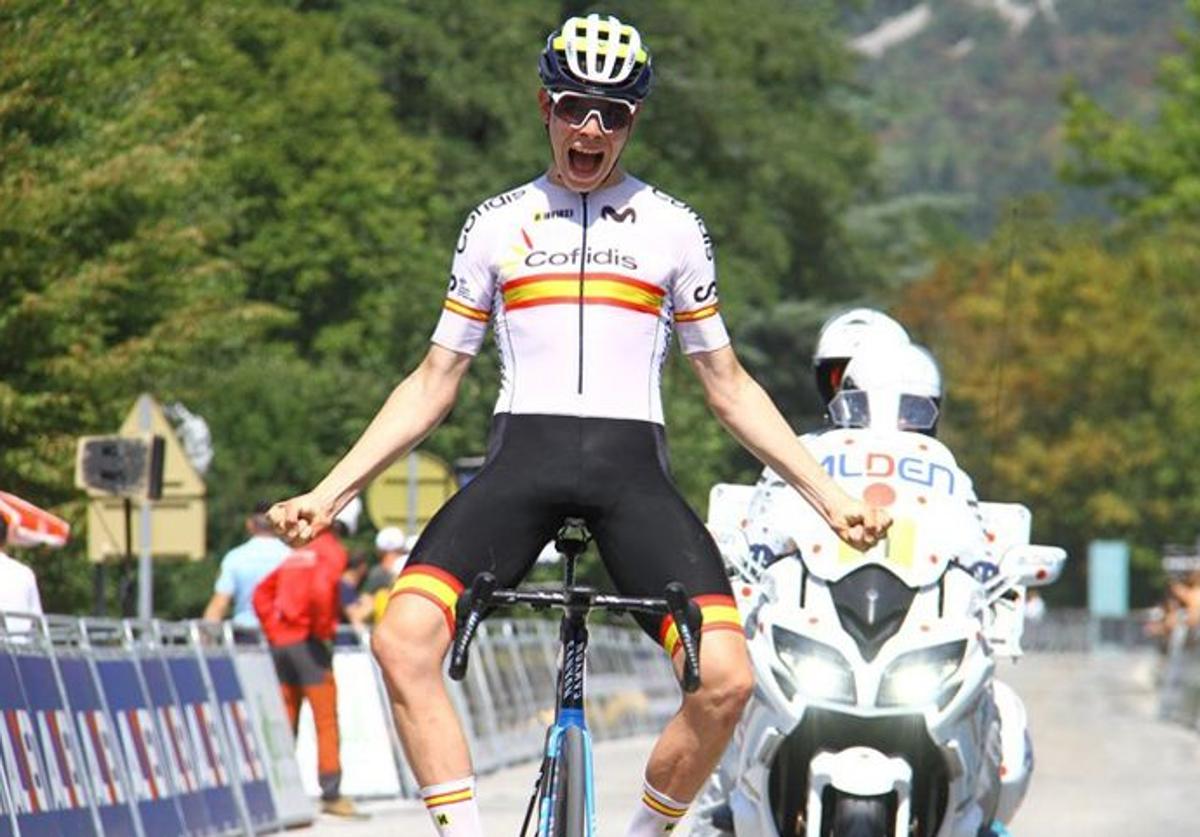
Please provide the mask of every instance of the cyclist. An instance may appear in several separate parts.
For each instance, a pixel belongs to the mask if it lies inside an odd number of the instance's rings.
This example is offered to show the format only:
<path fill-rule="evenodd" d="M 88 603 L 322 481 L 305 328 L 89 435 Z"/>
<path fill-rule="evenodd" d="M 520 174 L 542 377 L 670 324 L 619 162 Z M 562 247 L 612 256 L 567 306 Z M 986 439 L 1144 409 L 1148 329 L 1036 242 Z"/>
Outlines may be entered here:
<path fill-rule="evenodd" d="M 625 172 L 618 162 L 651 86 L 651 58 L 637 30 L 613 17 L 572 17 L 549 37 L 539 63 L 539 104 L 552 152 L 548 170 L 535 180 L 486 200 L 468 215 L 456 245 L 449 288 L 427 356 L 394 391 L 352 449 L 312 491 L 277 505 L 271 512 L 279 532 L 291 539 L 311 537 L 378 472 L 429 434 L 452 408 L 460 381 L 491 323 L 502 361 L 502 383 L 484 468 L 430 521 L 398 580 L 372 645 L 389 684 L 398 729 L 435 826 L 444 837 L 480 834 L 469 749 L 443 684 L 442 663 L 453 636 L 456 596 L 482 570 L 493 572 L 504 587 L 518 584 L 567 514 L 585 518 L 616 587 L 626 595 L 659 596 L 669 581 L 681 580 L 704 611 L 703 687 L 687 697 L 651 752 L 643 797 L 628 833 L 639 836 L 669 832 L 716 763 L 752 690 L 752 674 L 731 591 L 715 544 L 669 477 L 659 390 L 660 371 L 674 329 L 716 415 L 741 443 L 795 485 L 845 541 L 864 549 L 878 541 L 891 519 L 844 494 L 806 452 L 761 387 L 742 370 L 719 313 L 711 240 L 700 217 L 686 205 Z M 643 628 L 675 652 L 677 641 L 670 625 L 643 620 Z"/>

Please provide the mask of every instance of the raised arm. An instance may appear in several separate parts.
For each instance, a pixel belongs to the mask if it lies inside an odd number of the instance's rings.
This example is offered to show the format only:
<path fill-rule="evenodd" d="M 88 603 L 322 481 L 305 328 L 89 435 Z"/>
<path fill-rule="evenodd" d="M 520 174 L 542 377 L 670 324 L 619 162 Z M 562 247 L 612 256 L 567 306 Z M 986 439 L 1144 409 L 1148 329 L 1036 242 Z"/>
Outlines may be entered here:
<path fill-rule="evenodd" d="M 712 351 L 691 353 L 687 356 L 705 391 L 707 403 L 717 418 L 738 441 L 761 461 L 772 468 L 810 503 L 844 541 L 860 549 L 869 548 L 884 536 L 891 521 L 886 511 L 868 506 L 847 494 L 825 471 L 798 439 L 763 388 L 743 368 L 731 346 Z"/>
<path fill-rule="evenodd" d="M 418 367 L 397 386 L 360 437 L 348 452 L 312 491 L 273 505 L 268 514 L 278 534 L 293 544 L 305 542 L 330 525 L 336 512 L 363 488 L 392 461 L 412 449 L 442 421 L 454 404 L 461 381 L 473 356 L 433 344 Z"/>

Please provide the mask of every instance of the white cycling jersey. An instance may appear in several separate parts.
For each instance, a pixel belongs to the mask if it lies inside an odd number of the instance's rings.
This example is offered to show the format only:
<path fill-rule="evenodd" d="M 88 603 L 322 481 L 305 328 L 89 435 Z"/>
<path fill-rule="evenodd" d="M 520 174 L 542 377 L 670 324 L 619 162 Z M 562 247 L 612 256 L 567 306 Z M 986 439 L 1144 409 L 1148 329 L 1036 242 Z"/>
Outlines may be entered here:
<path fill-rule="evenodd" d="M 487 200 L 468 215 L 458 240 L 444 309 L 431 341 L 457 352 L 478 353 L 490 321 L 502 361 L 502 385 L 495 412 L 631 419 L 663 423 L 659 378 L 674 327 L 684 353 L 717 350 L 730 342 L 719 312 L 712 243 L 701 218 L 685 204 L 627 174 L 615 185 L 583 195 L 551 183 L 546 176 Z"/>

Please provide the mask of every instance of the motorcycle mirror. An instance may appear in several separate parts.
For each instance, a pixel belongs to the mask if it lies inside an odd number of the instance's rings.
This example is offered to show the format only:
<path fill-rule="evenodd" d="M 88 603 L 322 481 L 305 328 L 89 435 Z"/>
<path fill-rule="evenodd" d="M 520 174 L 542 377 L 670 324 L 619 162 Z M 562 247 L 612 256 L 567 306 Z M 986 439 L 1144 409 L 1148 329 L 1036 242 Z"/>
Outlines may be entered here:
<path fill-rule="evenodd" d="M 1027 587 L 1045 586 L 1054 583 L 1060 576 L 1067 557 L 1066 551 L 1060 547 L 1032 544 L 1019 544 L 1011 547 L 1005 552 L 1000 561 L 1001 574 L 1010 578 L 1017 584 Z"/>

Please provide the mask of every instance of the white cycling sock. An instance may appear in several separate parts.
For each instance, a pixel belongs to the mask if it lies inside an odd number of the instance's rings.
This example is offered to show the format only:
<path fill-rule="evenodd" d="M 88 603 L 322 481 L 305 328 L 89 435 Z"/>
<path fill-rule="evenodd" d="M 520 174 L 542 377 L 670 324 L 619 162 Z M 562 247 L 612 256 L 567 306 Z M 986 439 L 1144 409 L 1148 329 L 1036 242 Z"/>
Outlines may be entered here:
<path fill-rule="evenodd" d="M 478 807 L 475 797 L 475 777 L 472 775 L 465 778 L 420 788 L 420 794 L 440 837 L 483 837 Z"/>
<path fill-rule="evenodd" d="M 626 837 L 661 837 L 672 833 L 685 813 L 690 803 L 677 801 L 655 789 L 646 781 L 641 802 L 626 833 Z"/>

